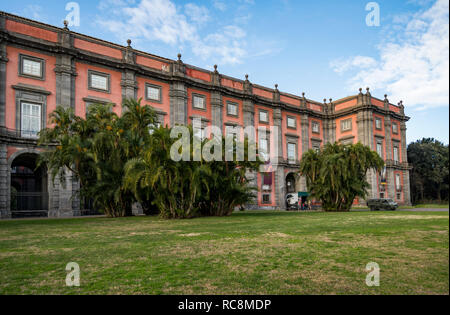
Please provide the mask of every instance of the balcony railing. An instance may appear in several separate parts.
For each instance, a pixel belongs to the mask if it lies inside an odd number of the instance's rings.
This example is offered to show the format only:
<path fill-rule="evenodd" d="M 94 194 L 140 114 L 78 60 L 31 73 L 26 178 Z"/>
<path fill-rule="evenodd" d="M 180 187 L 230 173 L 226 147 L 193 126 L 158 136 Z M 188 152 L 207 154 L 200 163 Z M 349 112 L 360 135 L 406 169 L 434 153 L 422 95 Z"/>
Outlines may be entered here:
<path fill-rule="evenodd" d="M 0 136 L 4 136 L 27 139 L 36 140 L 38 139 L 38 132 L 36 131 L 24 130 L 16 129 L 12 129 L 4 127 L 0 127 Z"/>

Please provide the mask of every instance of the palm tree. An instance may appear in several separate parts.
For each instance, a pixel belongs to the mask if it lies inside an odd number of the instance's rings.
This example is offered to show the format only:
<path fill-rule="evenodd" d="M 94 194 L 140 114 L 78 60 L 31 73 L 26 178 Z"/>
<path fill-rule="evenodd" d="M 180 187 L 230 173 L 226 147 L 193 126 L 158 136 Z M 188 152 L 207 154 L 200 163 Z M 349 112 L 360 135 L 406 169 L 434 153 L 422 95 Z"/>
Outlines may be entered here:
<path fill-rule="evenodd" d="M 381 170 L 384 165 L 384 161 L 378 156 L 378 154 L 360 143 L 353 145 L 343 145 L 336 143 L 334 144 L 328 144 L 319 152 L 311 150 L 303 156 L 300 166 L 300 174 L 306 177 L 307 186 L 310 191 L 312 196 L 322 202 L 322 207 L 327 211 L 349 211 L 356 197 L 366 198 L 367 194 L 367 190 L 370 186 L 366 179 L 367 172 L 371 169 Z"/>

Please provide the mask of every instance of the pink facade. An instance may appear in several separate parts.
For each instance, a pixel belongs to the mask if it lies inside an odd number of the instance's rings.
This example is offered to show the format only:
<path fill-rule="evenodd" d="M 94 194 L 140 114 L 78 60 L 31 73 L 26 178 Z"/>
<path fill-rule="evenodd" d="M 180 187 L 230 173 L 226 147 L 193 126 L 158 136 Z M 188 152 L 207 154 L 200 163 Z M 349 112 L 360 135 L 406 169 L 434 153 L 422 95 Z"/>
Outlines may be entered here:
<path fill-rule="evenodd" d="M 20 112 L 15 111 L 25 92 L 42 97 L 46 118 L 58 105 L 72 106 L 78 116 L 85 117 L 88 104 L 95 102 L 116 104 L 113 111 L 121 116 L 124 97 L 142 99 L 142 103 L 153 107 L 165 125 L 190 124 L 194 118 L 200 118 L 204 126 L 218 125 L 224 132 L 227 126 L 249 126 L 253 123 L 256 130 L 256 142 L 260 139 L 260 128 L 279 127 L 281 134 L 281 143 L 277 148 L 272 133 L 269 142 L 271 153 L 277 149 L 284 161 L 279 162 L 282 175 L 272 172 L 271 191 L 258 193 L 258 207 L 283 207 L 284 194 L 280 178 L 287 174 L 298 173 L 298 164 L 288 160 L 288 143 L 295 144 L 297 163 L 307 150 L 333 142 L 356 143 L 360 141 L 376 150 L 377 141 L 381 141 L 386 162 L 394 160 L 394 148 L 398 155 L 398 161 L 389 167 L 391 184 L 400 174 L 400 186 L 405 187 L 409 184 L 408 166 L 405 154 L 405 123 L 409 118 L 404 115 L 404 108 L 373 97 L 369 93 L 356 95 L 325 104 L 270 88 L 254 85 L 249 81 L 223 76 L 216 70 L 210 71 L 188 66 L 179 60 L 171 60 L 133 50 L 132 45 L 123 46 L 92 38 L 63 29 L 27 20 L 0 12 L 0 18 L 5 19 L 4 28 L 0 31 L 8 35 L 8 40 L 1 53 L 6 56 L 4 76 L 5 87 L 4 96 L 4 121 L 0 121 L 0 127 L 19 131 Z M 41 61 L 44 67 L 42 79 L 19 74 L 21 55 Z M 90 86 L 91 72 L 108 78 L 108 88 L 103 91 Z M 147 87 L 160 88 L 160 100 L 150 99 L 147 94 Z M 7 144 L 7 157 L 12 156 L 22 149 L 19 144 Z M 193 103 L 194 96 L 204 97 L 205 108 L 194 108 Z M 409 189 L 401 191 L 401 202 L 409 203 Z M 29 35 L 29 44 L 15 44 L 22 35 Z M 237 105 L 237 115 L 228 113 L 228 103 Z M 263 184 L 264 174 L 258 174 L 256 179 L 259 189 Z M 399 192 L 391 190 L 384 195 L 395 198 Z M 260 111 L 267 113 L 268 121 L 261 121 Z M 263 194 L 270 196 L 270 202 L 262 202 Z M 72 51 L 73 55 L 66 55 L 60 47 Z M 373 180 L 374 185 L 380 185 L 377 173 Z M 295 121 L 295 127 L 288 125 L 288 120 Z M 386 130 L 388 118 L 391 124 L 390 130 Z M 376 127 L 376 119 L 381 120 L 381 126 Z M 0 111 L 2 101 L 0 94 Z M 347 121 L 345 129 L 342 124 Z"/>

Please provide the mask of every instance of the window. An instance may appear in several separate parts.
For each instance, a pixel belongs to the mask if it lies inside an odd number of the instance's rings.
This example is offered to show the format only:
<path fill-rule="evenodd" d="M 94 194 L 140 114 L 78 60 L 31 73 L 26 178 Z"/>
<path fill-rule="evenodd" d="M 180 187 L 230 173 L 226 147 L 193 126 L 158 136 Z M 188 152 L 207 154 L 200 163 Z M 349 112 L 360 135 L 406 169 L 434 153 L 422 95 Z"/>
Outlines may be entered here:
<path fill-rule="evenodd" d="M 262 197 L 262 203 L 265 204 L 270 204 L 270 194 L 263 194 Z"/>
<path fill-rule="evenodd" d="M 201 126 L 202 127 L 199 126 L 195 127 L 194 128 L 194 136 L 198 138 L 203 141 L 204 140 L 206 139 L 206 132 L 205 127 Z"/>
<path fill-rule="evenodd" d="M 312 124 L 312 132 L 315 133 L 320 133 L 320 124 L 317 122 L 313 121 Z"/>
<path fill-rule="evenodd" d="M 158 117 L 158 120 L 153 123 L 148 125 L 149 129 L 149 133 L 152 134 L 153 134 L 155 130 L 159 129 L 163 124 L 164 118 Z"/>
<path fill-rule="evenodd" d="M 400 174 L 396 174 L 395 180 L 396 186 L 397 191 L 400 191 L 401 189 L 401 181 Z"/>
<path fill-rule="evenodd" d="M 320 145 L 316 144 L 313 144 L 312 149 L 317 152 L 321 151 L 320 150 Z"/>
<path fill-rule="evenodd" d="M 147 88 L 146 96 L 147 100 L 159 102 L 163 101 L 162 100 L 162 90 L 160 86 L 153 85 L 149 84 L 146 84 L 146 90 Z"/>
<path fill-rule="evenodd" d="M 399 150 L 397 146 L 394 146 L 393 151 L 393 158 L 394 162 L 399 162 L 399 153 L 398 149 Z"/>
<path fill-rule="evenodd" d="M 41 59 L 29 56 L 19 55 L 20 62 L 19 75 L 24 76 L 31 77 L 39 79 L 44 79 L 44 77 L 45 61 Z"/>
<path fill-rule="evenodd" d="M 393 123 L 392 126 L 392 131 L 394 134 L 398 134 L 398 125 L 397 123 Z"/>
<path fill-rule="evenodd" d="M 397 199 L 400 200 L 401 200 L 401 193 L 397 193 Z"/>
<path fill-rule="evenodd" d="M 375 118 L 375 128 L 379 130 L 383 129 L 382 128 L 382 120 L 379 118 Z"/>
<path fill-rule="evenodd" d="M 207 110 L 206 109 L 206 97 L 202 95 L 193 95 L 193 107 L 197 109 Z"/>
<path fill-rule="evenodd" d="M 272 190 L 273 174 L 271 173 L 262 173 L 262 190 L 265 191 L 270 191 Z"/>
<path fill-rule="evenodd" d="M 268 123 L 269 121 L 268 112 L 264 110 L 260 110 L 259 113 L 259 121 L 264 123 Z"/>
<path fill-rule="evenodd" d="M 376 150 L 378 154 L 381 158 L 384 158 L 383 149 L 383 145 L 381 141 L 378 141 L 376 145 Z"/>
<path fill-rule="evenodd" d="M 346 139 L 341 141 L 342 145 L 352 145 L 354 142 L 353 138 L 349 138 L 351 139 Z"/>
<path fill-rule="evenodd" d="M 110 86 L 110 78 L 109 74 L 106 74 L 93 71 L 89 70 L 88 73 L 88 79 L 89 89 L 98 90 L 104 92 L 108 92 L 109 94 Z"/>
<path fill-rule="evenodd" d="M 293 117 L 289 117 L 288 115 L 287 120 L 287 127 L 292 129 L 296 129 L 297 127 L 296 119 Z"/>
<path fill-rule="evenodd" d="M 239 131 L 239 127 L 231 126 L 226 126 L 225 129 L 225 136 L 228 137 L 232 137 L 237 139 L 237 138 Z"/>
<path fill-rule="evenodd" d="M 38 133 L 41 129 L 41 105 L 32 104 L 28 103 L 21 103 L 21 133 L 22 137 L 31 138 L 36 138 Z"/>
<path fill-rule="evenodd" d="M 295 163 L 296 161 L 296 144 L 294 143 L 288 143 L 287 148 L 287 154 L 289 163 Z"/>
<path fill-rule="evenodd" d="M 232 116 L 238 116 L 238 104 L 229 102 L 228 104 L 227 102 L 227 115 Z"/>
<path fill-rule="evenodd" d="M 341 130 L 344 131 L 348 131 L 352 130 L 352 119 L 347 119 L 342 121 L 341 122 Z"/>
<path fill-rule="evenodd" d="M 262 159 L 262 160 L 267 161 L 268 161 L 269 155 L 268 144 L 268 140 L 264 138 L 261 138 L 259 141 L 259 148 L 258 152 Z"/>

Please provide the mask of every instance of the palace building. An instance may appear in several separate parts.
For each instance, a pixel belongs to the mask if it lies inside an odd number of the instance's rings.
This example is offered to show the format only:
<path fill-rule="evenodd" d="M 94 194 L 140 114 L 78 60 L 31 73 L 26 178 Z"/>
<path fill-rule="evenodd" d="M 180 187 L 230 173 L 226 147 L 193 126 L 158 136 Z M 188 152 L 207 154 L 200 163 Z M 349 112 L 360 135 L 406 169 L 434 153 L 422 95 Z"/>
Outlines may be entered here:
<path fill-rule="evenodd" d="M 406 139 L 406 123 L 410 118 L 405 116 L 403 103 L 391 104 L 386 95 L 382 100 L 371 95 L 369 89 L 339 100 L 314 101 L 305 97 L 284 93 L 275 88 L 269 88 L 250 83 L 248 75 L 242 80 L 220 74 L 216 65 L 213 72 L 183 63 L 180 54 L 175 61 L 133 49 L 130 42 L 123 46 L 73 32 L 67 26 L 59 28 L 6 13 L 0 13 L 0 218 L 31 216 L 68 217 L 93 213 L 77 195 L 80 183 L 68 174 L 65 185 L 52 182 L 44 165 L 36 169 L 37 158 L 44 148 L 37 147 L 37 133 L 47 125 L 49 114 L 59 105 L 74 108 L 76 115 L 83 117 L 91 103 L 115 104 L 114 111 L 120 115 L 122 111 L 121 105 L 124 98 L 142 98 L 143 103 L 154 107 L 161 124 L 172 126 L 176 124 L 191 124 L 194 119 L 200 119 L 202 126 L 219 126 L 225 134 L 228 127 L 253 127 L 275 126 L 279 129 L 277 145 L 279 156 L 274 172 L 253 174 L 252 182 L 259 187 L 258 197 L 253 207 L 261 209 L 284 209 L 286 193 L 307 194 L 306 181 L 298 176 L 299 161 L 303 153 L 311 149 L 317 149 L 329 142 L 356 143 L 361 142 L 380 154 L 386 162 L 385 171 L 379 174 L 372 172 L 368 175 L 370 198 L 392 198 L 400 204 L 410 204 L 409 166 L 407 162 Z M 261 147 L 270 148 L 269 139 L 261 137 L 257 140 Z"/>

